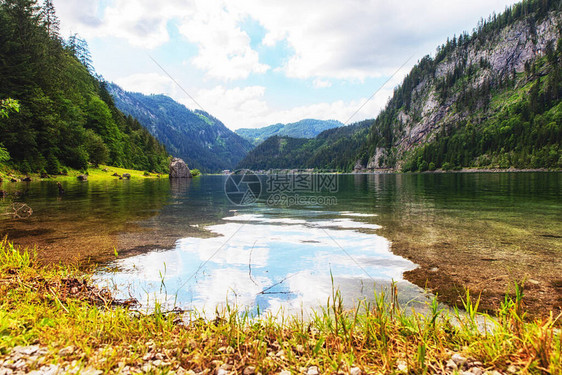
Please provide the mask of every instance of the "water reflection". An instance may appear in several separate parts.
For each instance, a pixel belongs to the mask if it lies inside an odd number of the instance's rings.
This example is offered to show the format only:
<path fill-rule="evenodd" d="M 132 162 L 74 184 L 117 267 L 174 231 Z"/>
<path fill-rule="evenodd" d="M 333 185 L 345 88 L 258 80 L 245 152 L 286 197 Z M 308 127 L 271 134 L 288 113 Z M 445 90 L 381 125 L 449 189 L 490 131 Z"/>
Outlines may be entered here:
<path fill-rule="evenodd" d="M 235 216 L 225 218 L 224 223 L 206 228 L 219 236 L 211 238 L 183 238 L 177 242 L 175 249 L 163 252 L 155 252 L 116 261 L 111 266 L 113 271 L 108 270 L 98 273 L 98 281 L 108 283 L 123 293 L 122 298 L 131 295 L 150 306 L 157 300 L 170 308 L 176 305 L 201 311 L 213 312 L 227 301 L 242 307 L 248 307 L 276 313 L 280 310 L 291 313 L 315 309 L 325 304 L 332 291 L 332 276 L 335 287 L 340 289 L 348 306 L 365 297 L 372 298 L 375 288 L 389 285 L 392 280 L 398 281 L 403 303 L 416 298 L 424 299 L 420 289 L 402 280 L 403 272 L 414 269 L 415 264 L 391 253 L 389 241 L 373 232 L 380 226 L 356 220 L 365 215 L 346 212 L 329 219 L 319 219 L 313 215 L 303 220 L 303 211 L 297 211 L 298 218 L 279 214 L 279 210 L 264 210 L 259 214 L 242 212 Z"/>

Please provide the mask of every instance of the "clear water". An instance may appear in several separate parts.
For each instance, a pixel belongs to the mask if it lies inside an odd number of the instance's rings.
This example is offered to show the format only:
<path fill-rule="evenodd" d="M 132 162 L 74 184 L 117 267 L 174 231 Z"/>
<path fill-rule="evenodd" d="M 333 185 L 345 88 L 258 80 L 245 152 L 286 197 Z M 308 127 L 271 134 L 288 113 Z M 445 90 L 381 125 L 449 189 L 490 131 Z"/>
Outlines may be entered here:
<path fill-rule="evenodd" d="M 21 245 L 38 244 L 40 257 L 50 261 L 84 261 L 89 259 L 103 264 L 96 276 L 100 284 L 110 285 L 121 298 L 135 297 L 149 307 L 157 300 L 162 303 L 211 312 L 227 302 L 262 311 L 300 311 L 325 305 L 334 287 L 339 289 L 348 304 L 363 298 L 372 298 L 374 291 L 388 286 L 393 280 L 397 282 L 402 303 L 417 306 L 429 296 L 422 289 L 404 280 L 403 273 L 416 268 L 416 264 L 396 254 L 409 254 L 412 260 L 418 248 L 426 260 L 433 252 L 437 268 L 451 267 L 460 275 L 474 273 L 471 264 L 477 260 L 483 276 L 500 272 L 520 272 L 540 281 L 558 280 L 562 274 L 561 217 L 562 173 L 475 173 L 471 174 L 358 175 L 339 175 L 337 191 L 315 194 L 337 198 L 329 205 L 272 206 L 267 204 L 268 194 L 263 194 L 255 204 L 245 207 L 233 205 L 224 192 L 226 176 L 204 176 L 193 181 L 173 182 L 166 180 L 79 182 L 65 184 L 65 195 L 59 197 L 55 182 L 4 184 L 2 188 L 19 195 L 2 200 L 2 208 L 6 210 L 13 199 L 27 203 L 35 210 L 31 219 L 15 221 L 5 215 L 0 221 L 0 232 Z M 114 249 L 120 253 L 115 260 Z"/>

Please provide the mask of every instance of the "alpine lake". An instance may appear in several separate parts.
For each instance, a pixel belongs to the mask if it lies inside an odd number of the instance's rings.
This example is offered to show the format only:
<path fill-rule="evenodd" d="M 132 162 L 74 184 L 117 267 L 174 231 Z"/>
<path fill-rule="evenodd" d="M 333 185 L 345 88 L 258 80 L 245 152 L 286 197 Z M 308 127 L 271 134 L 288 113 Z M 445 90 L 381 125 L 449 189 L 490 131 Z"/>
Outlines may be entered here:
<path fill-rule="evenodd" d="M 168 307 L 209 313 L 230 303 L 252 311 L 298 313 L 323 308 L 335 289 L 340 291 L 346 305 L 351 307 L 360 299 L 373 299 L 374 294 L 396 286 L 400 306 L 421 310 L 434 295 L 446 305 L 460 304 L 467 288 L 475 296 L 481 295 L 481 309 L 495 309 L 507 293 L 514 293 L 514 281 L 524 286 L 524 303 L 531 314 L 542 315 L 562 311 L 562 172 L 509 172 L 504 173 L 457 173 L 261 176 L 250 179 L 213 175 L 181 180 L 152 179 L 63 182 L 65 193 L 60 195 L 55 181 L 2 184 L 9 195 L 1 200 L 0 234 L 17 244 L 36 248 L 40 262 L 95 266 L 94 281 L 123 299 L 134 298 L 148 310 L 156 301 Z M 33 215 L 15 220 L 10 214 L 13 202 L 23 202 L 33 209 Z M 252 185 L 251 194 L 243 188 Z"/>

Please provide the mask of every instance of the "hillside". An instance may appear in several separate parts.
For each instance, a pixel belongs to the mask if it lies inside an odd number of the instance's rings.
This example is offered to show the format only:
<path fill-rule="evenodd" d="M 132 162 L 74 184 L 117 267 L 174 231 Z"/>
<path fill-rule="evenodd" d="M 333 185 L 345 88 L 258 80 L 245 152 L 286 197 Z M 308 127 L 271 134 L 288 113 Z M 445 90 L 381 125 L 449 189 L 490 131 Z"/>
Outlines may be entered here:
<path fill-rule="evenodd" d="M 252 147 L 249 141 L 244 139 L 230 130 L 221 122 L 207 113 L 199 110 L 191 111 L 183 105 L 164 95 L 145 95 L 138 93 L 127 92 L 114 84 L 110 84 L 108 88 L 118 108 L 122 111 L 138 119 L 149 132 L 164 144 L 170 153 L 185 160 L 191 168 L 197 168 L 206 172 L 215 172 L 227 169 L 233 169 Z"/>
<path fill-rule="evenodd" d="M 502 14 L 481 22 L 472 35 L 465 33 L 440 47 L 434 58 L 426 56 L 410 72 L 385 109 L 378 117 L 358 158 L 363 166 L 371 170 L 380 167 L 387 167 L 410 171 L 440 168 L 444 169 L 466 167 L 493 168 L 562 168 L 562 156 L 560 146 L 562 138 L 562 84 L 560 64 L 562 48 L 561 38 L 562 18 L 561 1 L 526 1 L 515 5 Z"/>
<path fill-rule="evenodd" d="M 105 83 L 95 75 L 86 43 L 75 36 L 64 42 L 58 33 L 58 20 L 50 1 L 40 8 L 35 1 L 4 0 L 0 4 L 0 100 L 10 98 L 18 101 L 20 110 L 0 119 L 0 161 L 24 173 L 35 172 L 60 173 L 65 166 L 80 169 L 87 169 L 89 165 L 106 163 L 114 166 L 163 172 L 167 169 L 167 153 L 163 145 L 158 142 L 134 119 L 126 116 L 117 109 L 106 89 Z"/>
<path fill-rule="evenodd" d="M 355 156 L 356 150 L 362 146 L 373 120 L 368 120 L 355 124 L 326 130 L 313 139 L 309 139 L 274 136 L 269 138 L 255 148 L 239 163 L 238 168 L 246 168 L 255 170 L 276 169 L 311 168 L 316 168 L 345 171 L 353 167 L 347 163 Z M 333 157 L 338 154 L 338 158 Z"/>
<path fill-rule="evenodd" d="M 281 159 L 286 167 L 329 168 L 342 168 L 347 171 L 374 171 L 378 169 L 412 171 L 433 169 L 486 168 L 562 168 L 562 86 L 561 59 L 562 1 L 532 0 L 517 4 L 502 13 L 481 21 L 472 34 L 464 33 L 439 47 L 434 57 L 425 56 L 409 73 L 367 132 L 354 134 L 354 142 L 333 136 L 322 140 L 322 134 L 312 141 L 290 147 L 278 148 L 275 164 Z M 242 161 L 240 166 L 257 166 L 261 169 L 272 167 L 267 153 L 259 146 Z M 342 143 L 355 149 L 339 147 Z"/>
<path fill-rule="evenodd" d="M 278 124 L 256 129 L 247 129 L 245 128 L 236 130 L 236 133 L 251 142 L 256 146 L 263 142 L 268 138 L 274 136 L 280 136 L 296 138 L 314 138 L 323 131 L 343 126 L 344 124 L 335 120 L 324 120 L 306 119 L 295 123 L 285 124 Z"/>

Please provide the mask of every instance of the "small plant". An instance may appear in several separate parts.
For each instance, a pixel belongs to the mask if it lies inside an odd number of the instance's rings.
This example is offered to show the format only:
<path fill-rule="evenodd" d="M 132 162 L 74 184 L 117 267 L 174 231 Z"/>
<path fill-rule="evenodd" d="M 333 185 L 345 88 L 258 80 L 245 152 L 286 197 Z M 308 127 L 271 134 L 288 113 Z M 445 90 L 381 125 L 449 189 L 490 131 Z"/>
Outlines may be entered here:
<path fill-rule="evenodd" d="M 436 166 L 434 162 L 430 162 L 428 168 L 429 171 L 434 171 L 436 170 Z"/>

